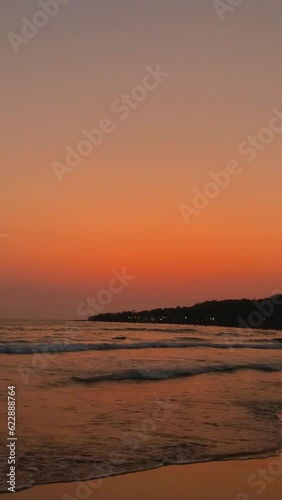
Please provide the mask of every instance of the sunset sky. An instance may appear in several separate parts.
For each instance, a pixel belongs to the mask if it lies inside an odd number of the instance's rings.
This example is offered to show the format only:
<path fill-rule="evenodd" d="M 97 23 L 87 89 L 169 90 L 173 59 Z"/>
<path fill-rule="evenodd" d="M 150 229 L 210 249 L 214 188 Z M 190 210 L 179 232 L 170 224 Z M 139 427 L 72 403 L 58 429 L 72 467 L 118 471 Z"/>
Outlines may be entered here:
<path fill-rule="evenodd" d="M 281 183 L 282 179 L 282 103 L 281 24 L 282 0 L 245 0 L 221 19 L 210 0 L 69 0 L 34 36 L 18 46 L 18 54 L 14 51 L 9 33 L 21 35 L 24 17 L 31 20 L 42 8 L 36 0 L 9 0 L 0 4 L 1 45 L 1 163 L 0 233 L 9 235 L 0 239 L 0 318 L 79 318 L 77 307 L 89 297 L 96 297 L 101 289 L 107 289 L 113 271 L 125 270 L 136 278 L 105 307 L 105 311 L 187 305 L 210 299 L 263 297 L 282 287 Z M 192 216 L 190 225 L 186 223 L 179 210 L 181 203 L 192 207 L 195 187 L 202 192 L 211 179 L 209 173 L 224 170 L 231 160 L 237 160 L 242 170 L 208 205 L 199 215 Z M 60 183 L 53 168 L 54 161 L 65 163 L 67 146 L 74 148 L 84 137 L 81 131 L 97 128 L 103 119 L 111 120 L 114 130 L 70 173 L 65 173 Z M 112 109 L 113 102 L 142 84 L 150 66 L 154 71 L 159 63 L 161 71 L 170 74 L 123 120 Z M 258 152 L 253 163 L 238 152 L 238 145 L 270 126 L 274 108 L 281 112 L 273 139 Z"/>

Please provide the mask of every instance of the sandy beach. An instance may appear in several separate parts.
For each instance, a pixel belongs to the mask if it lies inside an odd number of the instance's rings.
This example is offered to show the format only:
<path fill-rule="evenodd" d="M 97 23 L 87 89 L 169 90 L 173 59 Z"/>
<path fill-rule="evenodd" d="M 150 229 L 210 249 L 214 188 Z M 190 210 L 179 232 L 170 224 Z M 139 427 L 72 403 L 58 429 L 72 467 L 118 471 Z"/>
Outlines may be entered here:
<path fill-rule="evenodd" d="M 56 484 L 39 486 L 16 493 L 16 498 L 20 500 L 75 500 L 122 500 L 143 499 L 154 500 L 158 499 L 169 500 L 254 500 L 258 498 L 262 500 L 281 500 L 282 488 L 282 456 L 259 460 L 254 460 L 215 462 L 180 466 L 171 466 L 149 471 L 129 474 L 103 479 L 101 484 L 93 482 Z M 10 498 L 10 494 L 1 494 L 1 500 Z"/>

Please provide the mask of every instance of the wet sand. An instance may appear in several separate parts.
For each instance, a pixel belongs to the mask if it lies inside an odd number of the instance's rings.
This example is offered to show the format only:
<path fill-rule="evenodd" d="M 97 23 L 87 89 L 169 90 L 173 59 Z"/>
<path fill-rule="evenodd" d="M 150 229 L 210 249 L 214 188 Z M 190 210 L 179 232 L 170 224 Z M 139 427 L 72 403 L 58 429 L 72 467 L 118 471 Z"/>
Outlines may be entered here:
<path fill-rule="evenodd" d="M 193 465 L 171 466 L 144 472 L 133 473 L 104 479 L 99 482 L 69 483 L 37 486 L 30 489 L 18 492 L 12 497 L 18 500 L 132 500 L 155 500 L 159 499 L 166 500 L 252 500 L 256 499 L 265 500 L 282 500 L 282 455 L 268 459 L 203 463 Z M 1 500 L 11 499 L 11 493 L 0 495 Z"/>

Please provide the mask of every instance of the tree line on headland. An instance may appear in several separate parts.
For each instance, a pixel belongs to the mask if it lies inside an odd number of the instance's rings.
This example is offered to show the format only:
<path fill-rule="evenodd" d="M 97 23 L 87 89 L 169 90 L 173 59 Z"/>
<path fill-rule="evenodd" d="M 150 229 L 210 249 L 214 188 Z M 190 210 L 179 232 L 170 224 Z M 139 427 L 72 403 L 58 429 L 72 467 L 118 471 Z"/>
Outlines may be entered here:
<path fill-rule="evenodd" d="M 282 295 L 278 294 L 266 299 L 252 300 L 247 299 L 235 300 L 210 301 L 199 303 L 189 307 L 181 307 L 146 310 L 138 312 L 134 311 L 126 311 L 114 313 L 104 313 L 89 317 L 89 321 L 110 322 L 137 323 L 178 324 L 216 326 L 225 326 L 243 328 L 282 329 Z"/>

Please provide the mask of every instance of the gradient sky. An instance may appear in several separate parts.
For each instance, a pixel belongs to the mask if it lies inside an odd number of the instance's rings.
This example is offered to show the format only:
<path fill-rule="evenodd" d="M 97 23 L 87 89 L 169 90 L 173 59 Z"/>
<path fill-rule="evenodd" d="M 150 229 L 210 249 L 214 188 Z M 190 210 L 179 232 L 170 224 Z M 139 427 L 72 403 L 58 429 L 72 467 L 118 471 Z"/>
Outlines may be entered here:
<path fill-rule="evenodd" d="M 5 0 L 0 4 L 1 54 L 1 154 L 0 169 L 0 232 L 9 234 L 0 244 L 1 283 L 0 296 L 0 318 L 77 318 L 77 305 L 107 287 L 113 271 L 124 268 L 136 277 L 123 292 L 115 296 L 104 311 L 185 305 L 209 299 L 267 296 L 281 287 L 282 269 L 282 242 L 281 229 L 282 133 L 278 134 L 251 164 L 236 152 L 240 143 L 269 125 L 273 107 L 282 111 L 281 19 L 282 5 L 281 0 L 245 0 L 221 22 L 210 0 L 72 0 L 15 54 L 7 37 L 8 32 L 21 33 L 23 15 L 30 19 L 40 8 L 37 1 Z M 64 162 L 66 145 L 74 147 L 82 138 L 82 130 L 94 128 L 106 117 L 114 119 L 115 130 L 78 168 L 59 183 L 50 164 L 55 160 Z M 224 169 L 228 161 L 237 159 L 244 170 L 187 226 L 178 209 L 181 202 L 191 206 L 194 188 L 202 189 L 210 179 L 209 172 Z M 157 63 L 171 75 L 122 121 L 110 111 L 112 102 L 141 82 L 146 73 L 146 66 L 156 67 Z"/>

